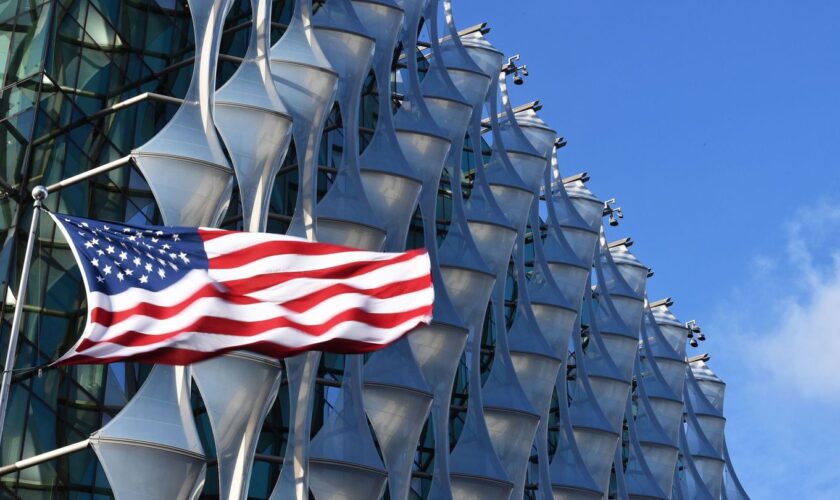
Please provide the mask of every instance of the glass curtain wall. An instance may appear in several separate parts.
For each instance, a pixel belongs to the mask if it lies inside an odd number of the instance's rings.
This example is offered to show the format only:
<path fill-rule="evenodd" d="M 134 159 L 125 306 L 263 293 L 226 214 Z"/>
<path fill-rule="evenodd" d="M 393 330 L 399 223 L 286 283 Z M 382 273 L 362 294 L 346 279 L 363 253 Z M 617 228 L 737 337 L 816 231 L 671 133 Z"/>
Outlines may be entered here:
<path fill-rule="evenodd" d="M 31 188 L 52 183 L 126 156 L 156 134 L 178 109 L 178 103 L 165 97 L 182 98 L 188 88 L 194 57 L 193 29 L 186 0 L 1 0 L 0 5 L 0 255 L 0 300 L 4 305 L 0 330 L 0 348 L 5 352 L 26 239 L 32 209 Z M 61 355 L 80 335 L 86 317 L 83 284 L 70 251 L 50 221 L 42 219 L 25 303 L 21 336 L 0 458 L 2 465 L 83 440 L 115 416 L 142 384 L 151 367 L 132 363 L 38 369 Z M 160 224 L 160 216 L 149 188 L 139 171 L 130 164 L 51 194 L 45 205 L 51 210 L 82 216 L 142 224 Z M 0 498 L 112 498 L 108 482 L 92 451 L 86 450 L 0 478 Z M 282 463 L 288 426 L 285 380 L 260 436 L 250 490 L 250 498 L 268 498 Z M 220 86 L 233 74 L 246 50 L 251 19 L 249 1 L 237 0 L 227 16 L 216 83 Z M 294 209 L 297 190 L 297 166 L 291 151 L 274 184 L 268 231 L 284 233 Z M 323 355 L 313 411 L 312 435 L 316 434 L 335 401 L 344 367 L 342 355 Z M 319 196 L 329 190 L 342 154 L 341 116 L 334 110 L 325 129 L 320 154 Z M 428 425 L 421 437 L 415 462 L 416 494 L 428 492 L 434 457 L 432 433 Z M 360 126 L 362 150 L 366 146 L 377 123 L 378 98 L 372 72 L 363 90 Z M 466 411 L 466 366 L 463 361 L 453 392 L 452 443 L 458 439 Z M 474 174 L 473 145 L 477 142 L 488 160 L 491 148 L 481 139 L 466 138 L 462 161 L 464 191 L 468 196 Z M 439 187 L 438 239 L 445 237 L 451 213 L 451 183 L 445 175 Z M 207 456 L 215 455 L 209 423 L 198 392 L 193 389 L 194 411 Z M 292 0 L 273 1 L 272 44 L 280 38 L 292 14 Z M 485 326 L 483 370 L 489 373 L 495 343 L 494 327 L 490 319 Z M 394 110 L 400 105 L 398 71 L 406 71 L 405 54 L 396 54 L 393 66 Z M 222 226 L 241 229 L 242 217 L 236 192 Z M 215 464 L 210 461 L 202 499 L 219 497 Z M 418 212 L 408 234 L 408 248 L 423 246 L 422 226 Z M 422 50 L 416 54 L 422 77 L 428 65 Z M 515 290 L 508 286 L 509 319 L 515 306 Z M 314 1 L 316 11 L 324 2 Z"/>

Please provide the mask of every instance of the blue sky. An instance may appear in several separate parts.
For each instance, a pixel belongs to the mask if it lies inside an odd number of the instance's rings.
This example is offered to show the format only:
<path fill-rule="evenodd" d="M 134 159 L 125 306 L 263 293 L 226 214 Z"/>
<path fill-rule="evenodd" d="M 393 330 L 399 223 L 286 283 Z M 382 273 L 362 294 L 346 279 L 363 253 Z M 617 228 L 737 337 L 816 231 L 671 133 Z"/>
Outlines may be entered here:
<path fill-rule="evenodd" d="M 493 29 L 488 38 L 506 54 L 520 53 L 531 74 L 524 86 L 512 89 L 515 105 L 537 98 L 545 105 L 540 115 L 569 140 L 559 159 L 564 176 L 587 170 L 592 177 L 590 188 L 602 198 L 616 197 L 627 215 L 619 227 L 610 229 L 609 238 L 634 237 L 634 253 L 657 273 L 648 285 L 650 299 L 673 296 L 675 313 L 684 320 L 697 319 L 709 338 L 697 351 L 712 354 L 710 365 L 727 383 L 727 435 L 736 469 L 753 498 L 840 498 L 836 458 L 840 437 L 836 420 L 840 413 L 840 168 L 840 5 L 837 1 L 625 0 L 454 0 L 455 17 L 462 28 L 486 20 Z"/>

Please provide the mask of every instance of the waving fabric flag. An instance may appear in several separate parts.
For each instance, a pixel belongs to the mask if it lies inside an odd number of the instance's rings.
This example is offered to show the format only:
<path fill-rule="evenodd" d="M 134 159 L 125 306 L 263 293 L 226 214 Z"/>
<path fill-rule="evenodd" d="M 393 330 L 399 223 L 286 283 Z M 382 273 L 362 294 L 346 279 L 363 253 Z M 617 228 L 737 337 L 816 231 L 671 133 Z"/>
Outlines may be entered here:
<path fill-rule="evenodd" d="M 81 270 L 87 294 L 88 311 L 87 324 L 81 338 L 56 364 L 106 363 L 125 360 L 184 365 L 215 356 L 227 351 L 243 349 L 281 358 L 308 350 L 360 353 L 384 348 L 418 325 L 430 322 L 434 295 L 431 281 L 429 257 L 425 252 L 379 253 L 314 242 L 282 235 L 184 227 L 140 227 L 50 213 L 68 241 Z"/>

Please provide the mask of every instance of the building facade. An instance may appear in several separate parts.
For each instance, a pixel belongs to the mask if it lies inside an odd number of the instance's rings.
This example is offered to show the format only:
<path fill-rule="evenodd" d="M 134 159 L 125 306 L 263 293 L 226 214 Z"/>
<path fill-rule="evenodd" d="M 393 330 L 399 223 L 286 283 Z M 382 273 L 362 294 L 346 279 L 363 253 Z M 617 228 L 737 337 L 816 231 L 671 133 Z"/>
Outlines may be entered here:
<path fill-rule="evenodd" d="M 252 498 L 257 499 L 494 498 L 748 498 L 730 462 L 724 436 L 724 384 L 699 357 L 686 352 L 703 335 L 695 325 L 681 323 L 669 310 L 670 300 L 649 301 L 644 288 L 651 271 L 629 252 L 631 240 L 608 241 L 619 211 L 588 190 L 586 174 L 563 178 L 557 165 L 565 143 L 538 115 L 538 103 L 513 106 L 506 86 L 528 73 L 490 44 L 485 25 L 458 30 L 451 0 L 7 0 L 0 3 L 0 228 L 3 238 L 0 260 L 4 309 L 0 338 L 6 350 L 13 308 L 21 300 L 25 314 L 1 450 L 2 466 L 83 441 L 79 450 L 0 476 L 2 498 Z M 32 207 L 31 188 L 56 183 L 104 165 L 99 174 L 55 189 L 45 206 L 62 213 L 135 223 L 218 227 L 291 234 L 365 249 L 395 251 L 425 246 L 433 262 L 436 299 L 433 321 L 389 348 L 363 357 L 314 352 L 279 361 L 238 351 L 185 368 L 128 363 L 42 368 L 76 342 L 86 319 L 83 283 L 68 246 L 50 221 L 40 224 L 28 292 L 16 297 Z"/>

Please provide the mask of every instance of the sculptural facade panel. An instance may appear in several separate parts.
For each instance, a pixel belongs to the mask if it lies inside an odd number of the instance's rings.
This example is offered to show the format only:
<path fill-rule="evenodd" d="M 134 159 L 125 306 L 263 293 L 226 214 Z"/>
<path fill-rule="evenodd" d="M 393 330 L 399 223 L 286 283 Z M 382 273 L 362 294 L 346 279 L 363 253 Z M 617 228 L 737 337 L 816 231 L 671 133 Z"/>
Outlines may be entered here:
<path fill-rule="evenodd" d="M 509 75 L 520 70 L 491 45 L 484 26 L 458 33 L 456 0 L 181 0 L 113 3 L 87 2 L 71 13 L 59 2 L 13 2 L 0 13 L 12 41 L 2 97 L 5 163 L 1 175 L 0 228 L 6 237 L 0 257 L 4 284 L 18 280 L 12 250 L 24 243 L 16 227 L 27 222 L 30 200 L 15 194 L 124 157 L 120 167 L 49 197 L 50 209 L 108 219 L 280 232 L 359 247 L 395 251 L 424 246 L 432 257 L 437 298 L 433 321 L 388 349 L 366 357 L 313 353 L 280 362 L 237 352 L 193 367 L 83 366 L 23 376 L 14 385 L 2 450 L 4 464 L 90 437 L 93 448 L 1 478 L 3 491 L 29 499 L 48 491 L 67 496 L 113 494 L 119 498 L 309 498 L 413 498 L 748 498 L 731 464 L 724 437 L 723 384 L 702 361 L 686 359 L 687 328 L 663 306 L 646 302 L 647 269 L 622 245 L 610 245 L 607 237 L 621 234 L 601 223 L 607 206 L 578 178 L 564 182 L 560 173 L 564 144 L 533 107 L 516 108 L 508 92 Z M 67 249 L 49 227 L 42 227 L 41 274 L 25 301 L 40 313 L 27 312 L 18 366 L 43 364 L 77 336 L 85 308 L 77 296 L 81 286 Z"/>

